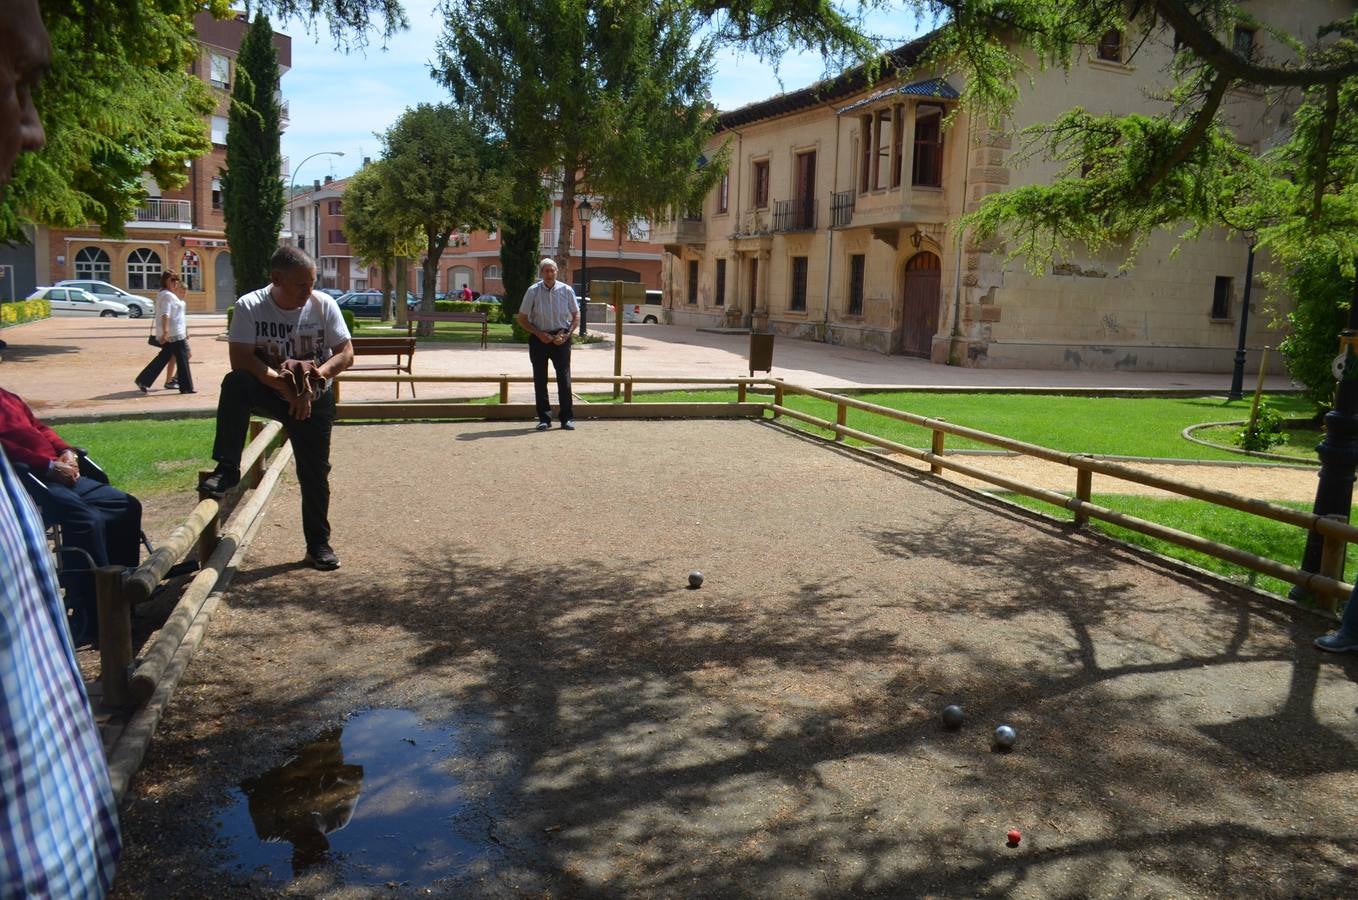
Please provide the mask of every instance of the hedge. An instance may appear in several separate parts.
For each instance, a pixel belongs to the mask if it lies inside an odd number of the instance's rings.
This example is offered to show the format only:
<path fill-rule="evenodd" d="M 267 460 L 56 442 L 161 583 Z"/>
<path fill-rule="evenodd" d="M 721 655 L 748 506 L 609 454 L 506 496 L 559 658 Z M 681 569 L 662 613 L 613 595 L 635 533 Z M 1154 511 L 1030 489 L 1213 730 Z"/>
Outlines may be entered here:
<path fill-rule="evenodd" d="M 43 299 L 19 301 L 0 303 L 0 327 L 15 325 L 51 317 L 50 301 Z"/>
<path fill-rule="evenodd" d="M 462 313 L 481 312 L 486 313 L 488 322 L 497 323 L 501 321 L 501 309 L 499 304 L 489 303 L 441 300 L 435 300 L 435 310 L 439 312 L 458 312 Z"/>

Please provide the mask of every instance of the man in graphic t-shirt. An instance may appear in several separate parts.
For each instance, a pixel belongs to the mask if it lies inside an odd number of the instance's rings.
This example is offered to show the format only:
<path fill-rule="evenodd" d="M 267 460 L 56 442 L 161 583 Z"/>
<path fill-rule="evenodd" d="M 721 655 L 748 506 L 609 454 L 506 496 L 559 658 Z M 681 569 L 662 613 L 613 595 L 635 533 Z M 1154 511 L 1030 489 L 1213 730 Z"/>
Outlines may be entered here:
<path fill-rule="evenodd" d="M 271 285 L 237 299 L 229 333 L 229 353 L 232 370 L 223 379 L 217 412 L 217 425 L 213 454 L 218 466 L 199 486 L 207 494 L 221 495 L 239 482 L 239 467 L 252 411 L 283 423 L 293 447 L 302 502 L 302 514 L 308 564 L 320 570 L 338 569 L 339 561 L 330 545 L 329 506 L 330 440 L 335 411 L 331 379 L 354 363 L 350 335 L 334 298 L 314 290 L 316 266 L 305 252 L 285 245 L 271 259 Z M 316 365 L 316 375 L 325 382 L 314 395 L 298 392 L 280 370 L 288 360 L 303 360 Z"/>

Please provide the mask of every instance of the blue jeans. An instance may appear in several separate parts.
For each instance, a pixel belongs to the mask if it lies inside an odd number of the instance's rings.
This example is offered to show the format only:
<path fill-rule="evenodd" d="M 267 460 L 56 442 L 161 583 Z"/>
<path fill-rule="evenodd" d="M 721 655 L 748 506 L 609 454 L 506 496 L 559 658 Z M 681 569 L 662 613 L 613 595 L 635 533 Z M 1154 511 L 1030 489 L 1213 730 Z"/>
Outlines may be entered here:
<path fill-rule="evenodd" d="M 1340 634 L 1358 641 L 1358 586 L 1354 588 L 1346 605 L 1339 629 Z"/>
<path fill-rule="evenodd" d="M 47 491 L 31 491 L 46 521 L 61 524 L 63 545 L 82 549 L 89 553 L 95 567 L 114 565 L 136 567 L 140 558 L 141 504 L 136 498 L 90 477 L 80 477 L 73 486 L 47 481 Z M 93 577 L 84 560 L 64 559 L 62 580 L 70 602 L 81 601 L 92 603 L 95 597 Z"/>

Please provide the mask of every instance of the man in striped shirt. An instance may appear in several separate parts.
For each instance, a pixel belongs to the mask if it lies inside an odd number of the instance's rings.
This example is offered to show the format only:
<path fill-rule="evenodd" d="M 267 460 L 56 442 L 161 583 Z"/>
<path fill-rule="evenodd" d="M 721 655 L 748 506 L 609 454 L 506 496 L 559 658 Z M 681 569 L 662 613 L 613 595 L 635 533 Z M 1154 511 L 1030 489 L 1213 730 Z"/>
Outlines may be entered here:
<path fill-rule="evenodd" d="M 558 416 L 563 430 L 574 430 L 570 361 L 571 337 L 579 321 L 579 306 L 572 287 L 556 281 L 557 267 L 553 259 L 545 258 L 540 263 L 541 280 L 528 288 L 516 318 L 520 326 L 529 332 L 529 352 L 533 371 L 538 431 L 547 431 L 551 425 L 550 402 L 547 384 L 547 365 L 550 360 L 556 374 L 559 397 Z"/>

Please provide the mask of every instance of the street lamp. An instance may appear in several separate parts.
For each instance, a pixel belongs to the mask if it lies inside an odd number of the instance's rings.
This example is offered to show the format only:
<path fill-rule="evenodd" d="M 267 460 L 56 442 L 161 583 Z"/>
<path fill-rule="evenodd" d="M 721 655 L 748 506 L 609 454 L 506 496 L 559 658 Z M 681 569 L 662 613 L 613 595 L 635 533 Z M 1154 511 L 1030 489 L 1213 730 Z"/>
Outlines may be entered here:
<path fill-rule="evenodd" d="M 289 213 L 289 220 L 291 220 L 291 206 L 295 189 L 296 175 L 299 169 L 310 159 L 325 155 L 333 155 L 341 157 L 345 155 L 343 151 L 322 151 L 312 154 L 302 159 L 292 170 L 287 198 L 287 206 Z M 291 230 L 291 222 L 289 222 L 289 230 Z M 313 247 L 313 254 L 317 248 Z"/>
<path fill-rule="evenodd" d="M 1237 347 L 1235 354 L 1231 387 L 1228 396 L 1228 400 L 1241 400 L 1243 395 L 1243 380 L 1246 357 L 1246 342 L 1255 252 L 1255 245 L 1252 239 L 1248 251 L 1246 278 L 1243 295 Z"/>
<path fill-rule="evenodd" d="M 587 332 L 588 283 L 587 276 L 587 251 L 588 225 L 592 206 L 586 197 L 581 199 L 577 207 L 580 216 L 582 232 L 581 251 L 581 292 L 584 299 L 581 305 L 580 328 L 580 334 L 583 339 Z"/>

